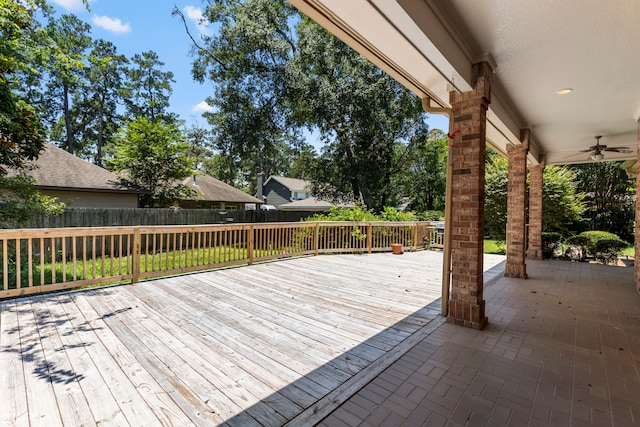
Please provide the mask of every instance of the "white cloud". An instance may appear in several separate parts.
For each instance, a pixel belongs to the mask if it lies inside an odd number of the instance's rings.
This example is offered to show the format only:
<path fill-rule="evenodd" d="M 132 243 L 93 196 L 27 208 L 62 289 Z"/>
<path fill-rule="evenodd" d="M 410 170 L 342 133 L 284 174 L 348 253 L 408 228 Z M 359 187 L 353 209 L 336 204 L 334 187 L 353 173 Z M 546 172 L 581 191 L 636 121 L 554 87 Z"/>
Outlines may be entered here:
<path fill-rule="evenodd" d="M 112 18 L 105 16 L 93 15 L 92 20 L 93 24 L 106 30 L 116 33 L 126 33 L 131 31 L 131 27 L 129 23 L 123 24 L 121 20 L 117 18 Z"/>
<path fill-rule="evenodd" d="M 203 13 L 201 9 L 195 6 L 188 5 L 183 8 L 183 10 L 185 17 L 195 23 L 201 35 L 211 35 L 211 31 L 208 27 L 209 23 Z"/>
<path fill-rule="evenodd" d="M 210 112 L 214 110 L 212 106 L 208 105 L 206 101 L 202 101 L 196 105 L 192 108 L 192 112 L 197 113 L 199 113 Z"/>
<path fill-rule="evenodd" d="M 82 0 L 52 0 L 52 3 L 56 4 L 69 11 L 77 11 L 81 10 L 85 8 L 85 6 Z"/>

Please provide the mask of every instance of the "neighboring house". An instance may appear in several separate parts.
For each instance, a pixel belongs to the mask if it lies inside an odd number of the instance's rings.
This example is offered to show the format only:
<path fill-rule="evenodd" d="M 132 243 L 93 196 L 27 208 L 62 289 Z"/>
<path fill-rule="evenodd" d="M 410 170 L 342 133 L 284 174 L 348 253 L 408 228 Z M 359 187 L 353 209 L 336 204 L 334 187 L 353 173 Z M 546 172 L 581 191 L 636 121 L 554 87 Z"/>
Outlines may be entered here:
<path fill-rule="evenodd" d="M 316 211 L 318 212 L 329 211 L 332 206 L 347 207 L 352 207 L 355 205 L 353 203 L 349 203 L 345 204 L 344 203 L 336 204 L 326 201 L 318 199 L 314 197 L 310 197 L 308 198 L 281 205 L 277 208 L 280 210 L 293 211 Z"/>
<path fill-rule="evenodd" d="M 184 200 L 180 201 L 180 207 L 187 209 L 208 209 L 231 210 L 243 210 L 251 208 L 256 209 L 264 202 L 217 179 L 207 175 L 195 174 L 182 181 L 182 184 L 189 186 L 195 190 L 197 194 L 196 198 L 189 200 Z"/>
<path fill-rule="evenodd" d="M 310 197 L 305 199 L 296 201 L 289 203 L 284 204 L 279 206 L 278 209 L 282 210 L 293 211 L 319 211 L 317 212 L 327 211 L 332 207 L 332 203 L 325 201 L 319 200 L 314 197 Z"/>
<path fill-rule="evenodd" d="M 138 208 L 138 197 L 143 191 L 126 185 L 116 174 L 103 168 L 86 161 L 50 144 L 45 144 L 45 148 L 33 164 L 34 168 L 25 172 L 35 180 L 35 186 L 42 194 L 58 198 L 58 201 L 63 202 L 69 207 L 100 208 Z"/>
<path fill-rule="evenodd" d="M 275 176 L 270 177 L 264 182 L 264 174 L 258 174 L 258 191 L 256 195 L 257 199 L 263 199 L 265 204 L 274 206 L 278 208 L 282 205 L 311 197 L 309 189 L 311 184 L 306 181 L 299 179 Z"/>

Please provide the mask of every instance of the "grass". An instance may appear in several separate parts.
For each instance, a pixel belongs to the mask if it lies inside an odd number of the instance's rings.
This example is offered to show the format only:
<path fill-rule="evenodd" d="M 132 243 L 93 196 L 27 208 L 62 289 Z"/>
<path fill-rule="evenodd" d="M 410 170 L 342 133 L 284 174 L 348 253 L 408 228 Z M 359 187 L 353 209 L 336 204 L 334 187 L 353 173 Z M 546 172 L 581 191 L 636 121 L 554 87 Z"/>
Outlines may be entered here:
<path fill-rule="evenodd" d="M 635 255 L 635 249 L 633 245 L 624 249 L 621 253 L 621 255 L 624 255 L 632 257 Z"/>
<path fill-rule="evenodd" d="M 142 273 L 154 271 L 161 277 L 163 271 L 198 266 L 214 266 L 218 264 L 227 264 L 236 262 L 240 264 L 247 262 L 247 248 L 227 246 L 209 250 L 205 249 L 169 251 L 165 251 L 161 253 L 142 255 L 140 269 Z M 95 263 L 91 259 L 87 259 L 86 267 L 82 260 L 76 261 L 76 281 L 127 274 L 131 273 L 131 261 L 130 257 L 114 257 L 96 258 Z M 72 261 L 67 261 L 64 270 L 62 261 L 56 260 L 54 273 L 52 264 L 48 262 L 44 263 L 44 285 L 54 283 L 52 277 L 55 273 L 55 283 L 62 283 L 66 281 L 73 281 L 74 273 Z M 33 285 L 40 286 L 41 274 L 40 262 L 34 262 L 32 273 Z M 22 263 L 20 276 L 21 287 L 28 286 L 28 265 Z M 15 265 L 9 264 L 9 289 L 15 289 Z M 268 256 L 274 251 L 254 249 L 254 257 Z M 119 283 L 118 279 L 105 284 L 112 284 Z M 0 277 L 4 274 L 0 264 Z"/>
<path fill-rule="evenodd" d="M 506 247 L 504 241 L 489 239 L 484 239 L 484 253 L 491 254 L 497 254 L 504 255 L 506 252 Z"/>

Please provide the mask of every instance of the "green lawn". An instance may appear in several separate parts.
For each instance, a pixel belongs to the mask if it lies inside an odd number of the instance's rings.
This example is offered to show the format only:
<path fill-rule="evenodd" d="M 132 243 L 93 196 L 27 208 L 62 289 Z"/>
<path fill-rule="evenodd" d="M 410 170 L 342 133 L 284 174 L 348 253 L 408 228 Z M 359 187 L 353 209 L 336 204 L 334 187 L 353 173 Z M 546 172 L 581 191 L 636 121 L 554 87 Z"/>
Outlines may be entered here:
<path fill-rule="evenodd" d="M 488 239 L 484 239 L 484 253 L 491 254 L 499 254 L 504 255 L 506 250 L 505 242 L 496 240 Z"/>

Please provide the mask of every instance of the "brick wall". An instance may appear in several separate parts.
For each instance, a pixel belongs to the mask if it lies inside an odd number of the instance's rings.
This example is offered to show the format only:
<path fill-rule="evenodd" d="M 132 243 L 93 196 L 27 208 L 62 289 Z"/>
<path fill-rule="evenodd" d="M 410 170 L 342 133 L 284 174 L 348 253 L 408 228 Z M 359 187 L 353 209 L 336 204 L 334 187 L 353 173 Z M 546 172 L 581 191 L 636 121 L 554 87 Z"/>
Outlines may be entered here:
<path fill-rule="evenodd" d="M 542 211 L 543 189 L 543 174 L 545 165 L 542 163 L 531 167 L 529 172 L 530 178 L 529 201 L 529 224 L 527 257 L 532 259 L 543 260 L 542 245 Z"/>
<path fill-rule="evenodd" d="M 506 234 L 507 257 L 505 277 L 526 278 L 525 249 L 526 227 L 526 195 L 527 159 L 529 140 L 529 130 L 523 130 L 522 144 L 506 146 L 509 160 L 508 173 L 507 225 Z"/>
<path fill-rule="evenodd" d="M 462 93 L 451 92 L 450 97 L 453 113 L 453 124 L 454 132 L 460 130 L 459 134 L 450 141 L 452 161 L 451 246 L 451 295 L 449 307 L 448 321 L 479 329 L 486 325 L 485 304 L 483 297 L 483 256 L 486 130 L 486 112 L 490 101 L 491 67 L 484 62 L 474 66 L 475 79 L 474 90 Z"/>

